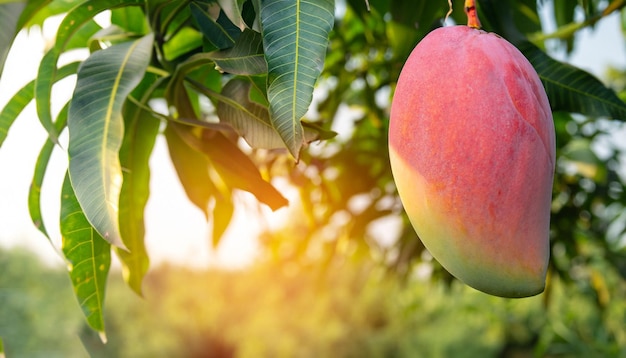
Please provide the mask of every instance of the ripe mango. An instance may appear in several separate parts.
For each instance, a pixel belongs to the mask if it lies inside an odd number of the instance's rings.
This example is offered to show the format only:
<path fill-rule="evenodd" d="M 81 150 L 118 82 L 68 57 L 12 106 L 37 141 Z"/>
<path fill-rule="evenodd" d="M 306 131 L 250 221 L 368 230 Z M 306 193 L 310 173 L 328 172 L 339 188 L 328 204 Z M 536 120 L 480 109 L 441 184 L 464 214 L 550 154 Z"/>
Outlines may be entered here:
<path fill-rule="evenodd" d="M 544 289 L 549 256 L 549 231 L 551 198 L 555 161 L 555 135 L 550 106 L 544 88 L 531 64 L 513 45 L 497 35 L 473 28 L 460 25 L 440 28 L 431 32 L 416 46 L 402 69 L 393 98 L 390 115 L 389 144 L 391 168 L 400 198 L 414 228 L 428 250 L 450 273 L 468 285 L 489 294 L 505 297 L 526 297 L 541 293 Z"/>

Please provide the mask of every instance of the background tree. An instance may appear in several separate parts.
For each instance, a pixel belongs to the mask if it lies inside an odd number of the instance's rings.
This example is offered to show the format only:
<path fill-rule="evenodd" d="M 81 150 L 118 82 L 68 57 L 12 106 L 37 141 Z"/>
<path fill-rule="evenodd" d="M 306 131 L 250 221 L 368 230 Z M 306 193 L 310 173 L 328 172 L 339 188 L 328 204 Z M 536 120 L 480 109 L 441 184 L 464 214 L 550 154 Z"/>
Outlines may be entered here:
<path fill-rule="evenodd" d="M 121 259 L 127 284 L 139 294 L 150 262 L 144 246 L 144 208 L 149 195 L 150 170 L 148 163 L 156 136 L 165 136 L 171 158 L 188 198 L 213 222 L 213 245 L 217 245 L 234 212 L 233 193 L 240 190 L 250 192 L 263 204 L 275 210 L 289 203 L 273 183 L 280 182 L 299 191 L 299 200 L 288 204 L 294 218 L 283 229 L 265 232 L 261 237 L 267 259 L 287 265 L 294 262 L 332 271 L 339 261 L 378 262 L 394 273 L 408 277 L 419 267 L 430 267 L 432 280 L 453 283 L 452 278 L 430 258 L 403 214 L 388 164 L 387 131 L 389 104 L 400 69 L 415 44 L 432 29 L 441 26 L 449 5 L 445 1 L 388 1 L 222 0 L 218 1 L 116 0 L 74 2 L 37 0 L 0 2 L 0 63 L 4 62 L 13 39 L 19 30 L 40 25 L 49 17 L 65 13 L 52 47 L 45 53 L 36 78 L 17 92 L 0 112 L 0 144 L 4 141 L 15 118 L 34 99 L 42 127 L 50 134 L 35 165 L 29 200 L 30 216 L 43 235 L 48 236 L 41 214 L 40 191 L 52 151 L 67 147 L 69 166 L 62 192 L 60 217 L 64 256 L 71 265 L 70 274 L 75 293 L 90 326 L 104 335 L 104 297 L 112 250 Z M 626 5 L 623 1 L 477 1 L 484 30 L 496 32 L 518 47 L 538 71 L 552 105 L 557 136 L 557 165 L 552 208 L 550 280 L 543 298 L 549 304 L 556 280 L 584 292 L 602 309 L 610 309 L 612 298 L 624 296 L 626 274 L 623 151 L 611 134 L 622 128 L 626 112 L 622 73 L 614 71 L 614 90 L 586 72 L 551 58 L 546 52 L 546 41 L 556 39 L 565 52 L 573 50 L 576 31 L 589 27 Z M 51 111 L 52 84 L 76 73 L 76 88 L 69 102 L 56 114 Z M 86 48 L 91 53 L 86 60 L 59 66 L 60 55 L 77 48 Z M 551 7 L 557 28 L 553 33 L 544 33 L 539 8 Z M 401 217 L 398 234 L 373 230 L 381 222 Z M 456 0 L 450 22 L 465 23 L 462 2 Z M 93 18 L 106 10 L 112 23 L 104 29 Z M 58 147 L 60 133 L 69 131 L 69 144 Z M 608 330 L 613 340 L 620 334 Z"/>

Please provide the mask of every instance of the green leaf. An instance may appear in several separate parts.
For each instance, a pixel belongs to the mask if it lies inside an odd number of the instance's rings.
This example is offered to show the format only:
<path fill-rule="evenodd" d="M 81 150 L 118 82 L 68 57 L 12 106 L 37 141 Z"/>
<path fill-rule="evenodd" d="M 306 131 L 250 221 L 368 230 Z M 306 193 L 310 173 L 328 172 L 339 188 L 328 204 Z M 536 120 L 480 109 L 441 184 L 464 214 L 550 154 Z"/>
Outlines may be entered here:
<path fill-rule="evenodd" d="M 227 123 L 233 127 L 239 135 L 243 137 L 250 146 L 254 148 L 263 148 L 267 149 L 278 148 L 284 148 L 284 143 L 278 133 L 271 124 L 267 107 L 261 105 L 250 100 L 249 95 L 251 87 L 251 83 L 243 78 L 234 78 L 227 83 L 222 90 L 222 94 L 233 101 L 228 103 L 222 101 L 218 102 L 217 113 L 221 123 Z"/>
<path fill-rule="evenodd" d="M 110 246 L 87 221 L 75 196 L 68 175 L 66 175 L 62 189 L 60 221 L 60 226 L 62 237 L 62 251 L 69 264 L 69 273 L 76 297 L 90 327 L 99 332 L 102 339 L 106 341 L 103 312 L 106 283 L 111 261 Z"/>
<path fill-rule="evenodd" d="M 83 24 L 78 32 L 68 41 L 64 50 L 68 51 L 72 49 L 85 48 L 89 47 L 90 42 L 93 42 L 93 36 L 97 34 L 98 32 L 103 30 L 101 26 L 97 24 L 94 20 L 90 20 Z"/>
<path fill-rule="evenodd" d="M 210 57 L 221 70 L 228 73 L 239 75 L 259 75 L 267 73 L 267 64 L 263 52 L 263 40 L 261 34 L 252 30 L 246 29 L 239 38 L 233 47 L 226 50 L 213 52 L 209 54 Z"/>
<path fill-rule="evenodd" d="M 526 56 L 537 72 L 545 88 L 553 111 L 564 111 L 578 113 L 589 116 L 605 116 L 617 119 L 626 120 L 626 104 L 618 98 L 615 92 L 603 85 L 600 81 L 590 74 L 582 70 L 567 64 L 562 63 L 553 59 L 531 43 L 526 41 L 518 44 L 518 48 Z"/>
<path fill-rule="evenodd" d="M 42 27 L 46 20 L 54 16 L 68 13 L 73 8 L 77 6 L 80 2 L 84 2 L 86 0 L 29 0 L 26 8 L 23 13 L 22 19 L 20 20 L 20 24 L 27 27 L 36 26 Z"/>
<path fill-rule="evenodd" d="M 23 110 L 33 98 L 34 94 L 34 80 L 20 89 L 9 101 L 0 113 L 0 146 L 2 145 L 7 136 L 11 126 Z"/>
<path fill-rule="evenodd" d="M 207 41 L 213 46 L 218 49 L 225 49 L 231 47 L 235 44 L 236 38 L 232 37 L 232 32 L 222 26 L 218 21 L 213 19 L 211 15 L 196 3 L 191 3 L 190 7 L 193 18 L 195 22 Z"/>
<path fill-rule="evenodd" d="M 0 31 L 0 76 L 2 73 L 5 62 L 14 39 L 19 30 L 17 26 L 20 16 L 26 5 L 24 2 L 9 2 L 11 3 L 0 4 L 0 24 L 2 24 L 2 31 Z"/>
<path fill-rule="evenodd" d="M 122 177 L 118 153 L 122 143 L 123 133 L 122 107 L 128 95 L 143 77 L 150 60 L 154 36 L 150 34 L 136 41 L 118 44 L 92 54 L 79 68 L 76 87 L 70 104 L 68 121 L 69 137 L 69 171 L 72 184 L 79 202 L 88 220 L 105 239 L 115 246 L 125 248 L 119 233 L 118 206 Z"/>
<path fill-rule="evenodd" d="M 268 182 L 263 179 L 257 168 L 250 158 L 239 149 L 236 144 L 224 136 L 221 132 L 209 130 L 203 130 L 201 139 L 197 137 L 186 127 L 172 123 L 171 126 L 181 138 L 192 148 L 204 154 L 209 161 L 211 166 L 228 186 L 250 192 L 261 202 L 269 206 L 272 210 L 276 210 L 288 204 L 288 201 Z"/>
<path fill-rule="evenodd" d="M 231 199 L 231 190 L 222 184 L 218 187 L 210 174 L 210 162 L 206 156 L 189 145 L 186 140 L 181 137 L 180 130 L 184 133 L 189 130 L 189 127 L 183 127 L 174 123 L 169 123 L 165 130 L 165 134 L 171 158 L 185 192 L 192 203 L 201 209 L 207 219 L 209 218 L 209 204 L 212 198 L 214 203 L 212 211 L 212 246 L 216 247 L 231 221 L 234 210 L 234 206 Z"/>
<path fill-rule="evenodd" d="M 226 123 L 232 126 L 240 136 L 242 136 L 251 147 L 256 148 L 272 149 L 277 148 L 285 148 L 285 144 L 280 136 L 270 122 L 268 108 L 256 102 L 251 99 L 251 92 L 254 88 L 249 80 L 242 78 L 234 78 L 227 83 L 223 89 L 222 94 L 230 99 L 230 101 L 219 101 L 217 108 L 217 113 L 222 123 Z M 309 143 L 314 140 L 318 139 L 318 133 L 308 128 L 304 128 L 305 141 Z"/>
<path fill-rule="evenodd" d="M 35 166 L 33 177 L 29 188 L 28 201 L 29 214 L 34 225 L 46 238 L 50 239 L 49 235 L 45 227 L 41 211 L 41 189 L 47 168 L 55 143 L 48 138 L 39 153 Z M 0 114 L 0 146 L 6 137 L 9 127 L 26 106 L 33 98 L 34 93 L 35 81 L 32 81 L 23 87 L 7 104 Z M 76 72 L 80 63 L 75 62 L 67 65 L 60 69 L 56 80 L 60 80 Z M 66 125 L 68 107 L 66 104 L 60 112 L 54 125 L 56 132 L 60 132 Z"/>
<path fill-rule="evenodd" d="M 111 23 L 132 33 L 142 35 L 148 33 L 150 29 L 147 23 L 145 15 L 142 9 L 138 7 L 124 7 L 111 10 Z"/>
<path fill-rule="evenodd" d="M 189 53 L 197 49 L 201 48 L 202 42 L 202 35 L 194 29 L 190 27 L 184 27 L 163 45 L 164 56 L 167 61 L 171 61 L 181 56 Z"/>
<path fill-rule="evenodd" d="M 226 15 L 230 21 L 242 31 L 246 28 L 246 24 L 242 16 L 242 12 L 243 6 L 246 0 L 218 0 L 219 5 L 221 9 Z"/>
<path fill-rule="evenodd" d="M 52 154 L 55 144 L 48 138 L 41 149 L 36 162 L 33 177 L 29 188 L 28 203 L 28 207 L 31 220 L 37 229 L 47 238 L 51 241 L 50 237 L 45 227 L 41 210 L 41 189 L 50 158 Z M 69 103 L 67 103 L 60 112 L 55 123 L 55 128 L 59 134 L 66 125 Z"/>
<path fill-rule="evenodd" d="M 322 70 L 328 42 L 328 36 L 334 21 L 334 0 L 266 0 L 261 3 L 261 18 L 263 33 L 264 49 L 268 66 L 268 95 L 271 122 L 278 132 L 292 155 L 297 159 L 305 138 L 300 120 L 305 115 L 312 100 L 313 88 Z"/>
<path fill-rule="evenodd" d="M 211 243 L 213 248 L 217 248 L 223 235 L 228 227 L 234 214 L 234 205 L 230 196 L 216 195 L 215 198 L 215 205 L 212 212 L 213 221 L 212 226 L 212 238 Z"/>
<path fill-rule="evenodd" d="M 82 29 L 84 24 L 92 20 L 94 16 L 103 11 L 117 8 L 122 6 L 143 5 L 145 1 L 139 0 L 90 0 L 82 3 L 76 6 L 75 2 L 69 1 L 54 1 L 53 4 L 57 3 L 63 4 L 62 9 L 65 9 L 70 6 L 74 6 L 63 19 L 59 27 L 53 47 L 45 54 L 40 63 L 36 80 L 35 93 L 37 112 L 40 121 L 42 125 L 54 142 L 58 141 L 58 134 L 54 132 L 54 127 L 51 113 L 51 97 L 52 85 L 57 75 L 57 63 L 61 55 L 66 49 L 73 37 Z"/>
<path fill-rule="evenodd" d="M 550 34 L 546 34 L 541 28 L 536 29 L 534 34 L 528 36 L 532 39 L 532 41 L 542 46 L 546 39 L 551 37 L 559 39 L 562 44 L 566 45 L 567 54 L 572 51 L 574 44 L 574 36 L 576 32 L 586 25 L 582 22 L 578 23 L 574 21 L 574 17 L 578 2 L 566 0 L 554 0 L 552 5 L 557 29 Z"/>
<path fill-rule="evenodd" d="M 31 81 L 19 90 L 7 103 L 0 113 L 0 145 L 1 147 L 7 136 L 9 129 L 26 106 L 31 102 L 34 97 L 35 81 Z M 59 71 L 55 80 L 58 81 L 68 76 L 77 72 L 79 62 L 75 62 L 62 67 Z"/>
<path fill-rule="evenodd" d="M 575 20 L 574 19 L 575 10 L 578 4 L 574 1 L 564 0 L 554 0 L 553 3 L 554 14 L 557 27 L 561 27 L 570 23 Z"/>
<path fill-rule="evenodd" d="M 206 157 L 189 146 L 179 135 L 170 122 L 166 128 L 164 133 L 166 138 L 169 152 L 171 159 L 180 181 L 190 201 L 203 212 L 208 220 L 208 205 L 214 191 L 212 183 L 208 173 L 209 163 Z"/>
<path fill-rule="evenodd" d="M 114 248 L 123 265 L 123 277 L 128 284 L 137 294 L 142 295 L 142 286 L 143 278 L 149 269 L 149 261 L 144 242 L 145 233 L 144 212 L 150 193 L 150 174 L 149 161 L 159 129 L 160 121 L 150 113 L 131 101 L 127 101 L 124 108 L 125 135 L 119 155 L 123 173 L 123 182 L 120 193 L 119 204 L 119 218 L 120 232 L 123 242 L 130 252 Z M 145 105 L 150 98 L 153 87 L 144 94 L 140 103 Z"/>

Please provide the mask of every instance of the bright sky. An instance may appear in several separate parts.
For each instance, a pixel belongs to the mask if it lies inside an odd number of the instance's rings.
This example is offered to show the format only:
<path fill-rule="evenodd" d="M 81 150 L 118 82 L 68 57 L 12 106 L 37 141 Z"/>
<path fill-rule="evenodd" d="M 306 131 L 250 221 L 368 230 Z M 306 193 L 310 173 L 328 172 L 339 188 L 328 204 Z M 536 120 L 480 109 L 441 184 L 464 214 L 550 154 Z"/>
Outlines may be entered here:
<path fill-rule="evenodd" d="M 257 245 L 255 235 L 264 225 L 286 219 L 287 209 L 282 209 L 275 213 L 264 209 L 265 219 L 257 217 L 254 201 L 247 195 L 241 195 L 244 205 L 236 212 L 234 220 L 218 252 L 210 250 L 210 225 L 205 222 L 203 214 L 188 201 L 181 187 L 171 164 L 163 138 L 158 139 L 151 161 L 152 178 L 151 187 L 151 197 L 146 210 L 146 243 L 153 263 L 167 261 L 205 267 L 210 264 L 241 266 L 251 261 L 254 257 Z M 27 203 L 28 190 L 36 158 L 45 138 L 45 134 L 38 122 L 32 103 L 12 126 L 7 139 L 0 149 L 0 245 L 7 247 L 19 245 L 31 248 L 52 264 L 62 264 L 53 247 L 47 243 L 46 238 L 35 229 L 29 218 Z M 577 50 L 568 61 L 601 77 L 607 65 L 626 68 L 626 48 L 617 13 L 597 24 L 595 31 L 585 30 L 580 33 Z M 35 76 L 46 43 L 53 40 L 42 38 L 40 31 L 34 30 L 30 34 L 20 33 L 11 51 L 0 81 L 0 108 L 4 106 L 10 97 L 20 88 Z M 58 251 L 60 247 L 60 235 L 58 226 L 60 189 L 67 163 L 66 154 L 63 150 L 57 150 L 51 161 L 42 192 L 44 219 Z M 71 94 L 73 83 L 73 78 L 55 87 L 54 92 L 58 99 L 67 99 Z M 54 110 L 58 110 L 62 101 L 57 99 Z M 293 198 L 293 193 L 282 193 L 289 198 Z"/>

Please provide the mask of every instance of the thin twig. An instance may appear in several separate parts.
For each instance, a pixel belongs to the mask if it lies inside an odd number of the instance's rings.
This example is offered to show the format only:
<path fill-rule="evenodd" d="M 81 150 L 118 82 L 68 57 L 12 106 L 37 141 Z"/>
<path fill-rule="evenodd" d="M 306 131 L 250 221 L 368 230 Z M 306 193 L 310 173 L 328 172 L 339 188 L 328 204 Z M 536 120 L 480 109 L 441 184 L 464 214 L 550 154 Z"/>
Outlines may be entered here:
<path fill-rule="evenodd" d="M 538 32 L 527 37 L 533 42 L 537 43 L 549 39 L 566 39 L 571 37 L 577 31 L 585 27 L 592 26 L 600 20 L 605 17 L 616 11 L 626 7 L 626 0 L 614 0 L 600 13 L 581 22 L 574 22 L 564 25 L 553 32 L 545 35 L 543 32 Z"/>
<path fill-rule="evenodd" d="M 448 0 L 449 9 L 445 16 L 444 20 L 444 24 L 448 19 L 450 15 L 451 15 L 453 11 L 453 7 L 452 0 Z"/>

